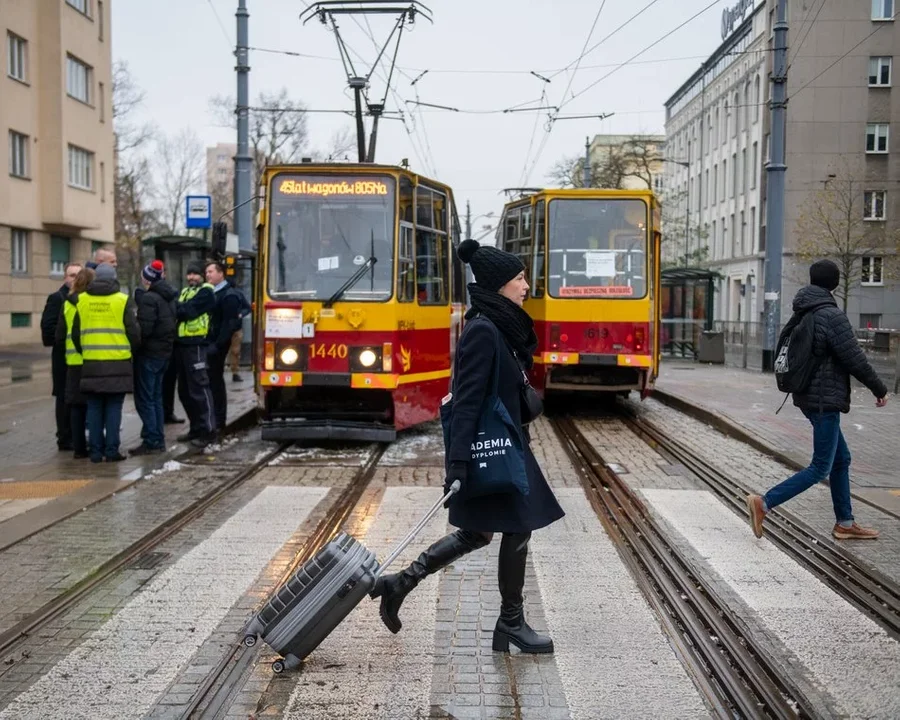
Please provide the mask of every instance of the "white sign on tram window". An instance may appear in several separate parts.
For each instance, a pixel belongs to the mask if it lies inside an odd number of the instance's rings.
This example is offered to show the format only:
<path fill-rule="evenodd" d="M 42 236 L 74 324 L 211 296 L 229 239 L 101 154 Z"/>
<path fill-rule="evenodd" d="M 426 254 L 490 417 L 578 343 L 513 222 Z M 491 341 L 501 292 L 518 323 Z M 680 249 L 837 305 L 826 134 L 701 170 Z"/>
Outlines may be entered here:
<path fill-rule="evenodd" d="M 318 259 L 318 271 L 325 271 L 339 268 L 339 256 L 332 256 L 328 257 L 323 257 Z"/>
<path fill-rule="evenodd" d="M 615 277 L 616 273 L 616 253 L 611 251 L 589 251 L 585 253 L 586 266 L 585 269 L 585 274 L 587 278 L 600 277 Z"/>
<path fill-rule="evenodd" d="M 265 336 L 269 338 L 287 338 L 294 339 L 303 337 L 304 326 L 302 309 L 292 308 L 268 308 L 266 312 Z"/>

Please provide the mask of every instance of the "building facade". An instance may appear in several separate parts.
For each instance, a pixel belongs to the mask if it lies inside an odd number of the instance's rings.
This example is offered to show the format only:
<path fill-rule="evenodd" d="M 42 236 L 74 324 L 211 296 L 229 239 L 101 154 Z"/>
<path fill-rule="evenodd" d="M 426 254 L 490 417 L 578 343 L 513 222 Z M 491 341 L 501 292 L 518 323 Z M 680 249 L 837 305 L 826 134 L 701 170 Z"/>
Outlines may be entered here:
<path fill-rule="evenodd" d="M 788 2 L 789 47 L 787 95 L 785 205 L 782 300 L 782 321 L 787 319 L 793 294 L 806 282 L 807 254 L 837 257 L 837 246 L 822 232 L 810 231 L 817 201 L 825 199 L 838 208 L 842 188 L 852 188 L 852 232 L 858 239 L 843 242 L 853 259 L 853 282 L 847 308 L 851 322 L 858 327 L 900 327 L 900 289 L 891 276 L 900 221 L 900 141 L 892 137 L 893 117 L 900 117 L 900 97 L 891 91 L 894 49 L 900 47 L 891 0 L 849 0 L 810 9 L 809 3 Z M 766 174 L 770 134 L 769 99 L 776 0 L 742 0 L 723 12 L 722 44 L 666 103 L 667 156 L 685 159 L 685 164 L 666 164 L 666 191 L 674 190 L 692 223 L 687 242 L 703 248 L 707 264 L 722 275 L 716 295 L 716 320 L 762 322 L 766 239 Z"/>
<path fill-rule="evenodd" d="M 592 183 L 596 186 L 608 184 L 619 189 L 660 189 L 663 172 L 663 159 L 666 137 L 662 135 L 634 135 L 598 134 L 589 142 L 588 155 L 594 177 Z M 577 164 L 573 172 L 573 183 L 577 186 L 584 186 L 583 174 L 584 161 L 582 158 Z"/>
<path fill-rule="evenodd" d="M 40 316 L 47 296 L 61 285 L 65 266 L 69 261 L 86 261 L 95 248 L 114 241 L 114 142 L 111 95 L 110 0 L 4 0 L 0 24 L 5 50 L 4 71 L 0 78 L 0 124 L 6 172 L 0 174 L 0 345 L 40 342 Z"/>

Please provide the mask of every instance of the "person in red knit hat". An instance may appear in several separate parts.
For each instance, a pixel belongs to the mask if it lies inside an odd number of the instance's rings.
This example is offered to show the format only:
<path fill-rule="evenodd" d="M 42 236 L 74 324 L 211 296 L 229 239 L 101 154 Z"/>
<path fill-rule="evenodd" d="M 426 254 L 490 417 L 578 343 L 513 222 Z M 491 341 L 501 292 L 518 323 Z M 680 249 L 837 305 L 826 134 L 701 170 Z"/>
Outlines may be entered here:
<path fill-rule="evenodd" d="M 132 455 L 155 454 L 165 452 L 163 393 L 163 380 L 167 365 L 171 361 L 177 329 L 176 310 L 177 292 L 165 279 L 165 269 L 162 261 L 155 259 L 144 267 L 141 274 L 142 283 L 145 290 L 139 297 L 137 308 L 138 321 L 141 328 L 142 343 L 136 358 L 135 406 L 143 424 L 141 433 L 142 443 L 129 451 Z"/>

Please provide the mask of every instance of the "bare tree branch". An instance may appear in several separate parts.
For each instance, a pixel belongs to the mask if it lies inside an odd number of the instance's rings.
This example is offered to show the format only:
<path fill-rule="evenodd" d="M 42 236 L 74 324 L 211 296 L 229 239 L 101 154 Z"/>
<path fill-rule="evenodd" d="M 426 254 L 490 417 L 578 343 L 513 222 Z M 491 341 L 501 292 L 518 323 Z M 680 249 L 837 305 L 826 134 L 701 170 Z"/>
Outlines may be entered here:
<path fill-rule="evenodd" d="M 171 138 L 163 138 L 156 146 L 157 167 L 160 183 L 156 193 L 159 203 L 162 220 L 167 231 L 174 234 L 182 228 L 184 223 L 185 199 L 188 194 L 201 186 L 204 172 L 204 151 L 202 143 L 194 131 L 190 129 L 184 129 Z"/>
<path fill-rule="evenodd" d="M 125 154 L 142 146 L 153 137 L 155 131 L 151 123 L 135 124 L 133 114 L 143 102 L 145 94 L 136 84 L 125 61 L 117 61 L 113 66 L 112 89 L 112 117 L 115 131 L 116 153 L 120 155 Z"/>

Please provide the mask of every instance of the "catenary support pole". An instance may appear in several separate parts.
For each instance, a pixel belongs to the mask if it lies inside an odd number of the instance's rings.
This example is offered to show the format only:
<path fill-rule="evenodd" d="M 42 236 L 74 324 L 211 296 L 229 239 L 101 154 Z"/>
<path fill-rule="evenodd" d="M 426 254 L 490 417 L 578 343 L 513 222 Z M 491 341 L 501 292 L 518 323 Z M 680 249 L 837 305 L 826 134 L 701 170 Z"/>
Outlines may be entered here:
<path fill-rule="evenodd" d="M 787 41 L 788 27 L 786 15 L 786 0 L 777 0 L 776 17 L 774 27 L 774 51 L 772 76 L 773 88 L 770 108 L 771 124 L 771 145 L 770 160 L 767 166 L 766 200 L 767 204 L 766 228 L 765 283 L 764 307 L 765 313 L 765 333 L 762 363 L 764 371 L 773 371 L 775 350 L 781 319 L 782 269 L 784 241 L 785 165 L 785 145 L 787 66 Z"/>
<path fill-rule="evenodd" d="M 472 239 L 471 213 L 470 203 L 467 199 L 466 206 L 466 224 L 465 239 Z"/>
<path fill-rule="evenodd" d="M 585 147 L 585 155 L 583 165 L 583 188 L 591 188 L 591 174 L 590 151 L 590 138 L 586 136 Z"/>
<path fill-rule="evenodd" d="M 246 6 L 246 0 L 239 0 L 236 13 L 237 23 L 236 69 L 237 79 L 237 153 L 235 157 L 235 173 L 234 200 L 237 207 L 235 218 L 235 229 L 238 236 L 239 250 L 244 251 L 252 251 L 252 206 L 250 202 L 252 183 L 252 159 L 249 152 L 249 96 L 248 23 L 249 13 Z"/>

